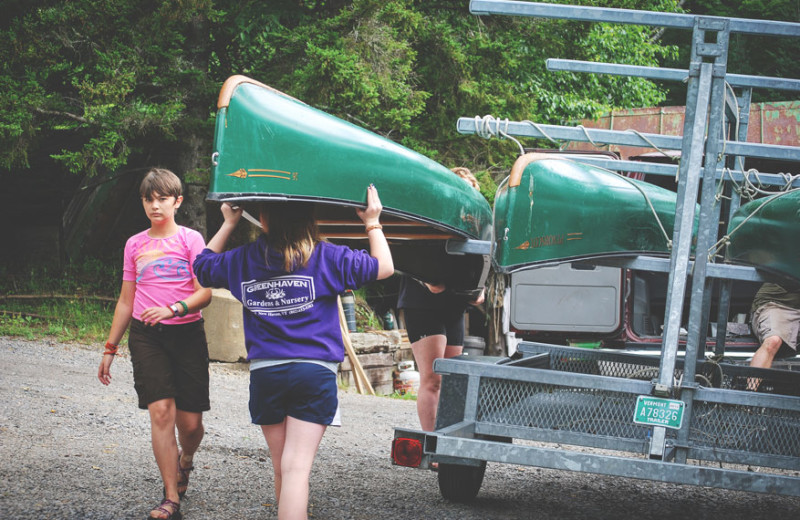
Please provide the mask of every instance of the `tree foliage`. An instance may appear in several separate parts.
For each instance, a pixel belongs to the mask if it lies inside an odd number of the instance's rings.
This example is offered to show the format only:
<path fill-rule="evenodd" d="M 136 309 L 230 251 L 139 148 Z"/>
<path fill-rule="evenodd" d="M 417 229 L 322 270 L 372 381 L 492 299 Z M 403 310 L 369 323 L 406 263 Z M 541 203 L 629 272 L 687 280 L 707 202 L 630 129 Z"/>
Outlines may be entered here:
<path fill-rule="evenodd" d="M 43 141 L 58 141 L 60 151 L 51 158 L 71 173 L 92 174 L 161 161 L 197 150 L 210 154 L 217 91 L 228 75 L 245 74 L 330 113 L 382 134 L 449 166 L 464 165 L 478 171 L 487 196 L 495 191 L 490 173 L 507 169 L 516 154 L 516 144 L 456 134 L 456 118 L 490 114 L 497 117 L 557 124 L 593 116 L 611 108 L 655 105 L 665 100 L 665 89 L 641 79 L 548 72 L 544 61 L 551 57 L 654 66 L 675 56 L 675 47 L 661 43 L 654 28 L 510 17 L 472 16 L 466 0 L 75 0 L 11 0 L 8 19 L 0 24 L 0 52 L 4 58 L 0 76 L 0 168 L 24 168 L 33 154 L 41 153 Z M 579 4 L 670 11 L 679 10 L 678 0 L 581 0 Z"/>
<path fill-rule="evenodd" d="M 5 59 L 2 66 L 0 100 L 0 138 L 4 146 L 0 161 L 4 167 L 25 166 L 41 139 L 64 141 L 64 148 L 52 157 L 71 172 L 92 174 L 120 169 L 129 163 L 132 154 L 151 155 L 148 146 L 154 143 L 169 143 L 174 150 L 184 146 L 183 139 L 193 132 L 208 130 L 207 121 L 196 121 L 196 103 L 207 105 L 210 92 L 205 80 L 207 66 L 186 46 L 198 21 L 213 15 L 209 2 L 175 2 L 115 0 L 83 0 L 74 2 L 40 1 L 25 3 L 0 31 L 0 43 Z M 208 111 L 204 108 L 202 118 L 208 120 Z"/>
<path fill-rule="evenodd" d="M 727 65 L 730 73 L 788 78 L 800 78 L 800 39 L 737 33 L 733 33 L 730 38 Z M 683 4 L 684 9 L 691 14 L 740 18 L 795 22 L 800 22 L 800 4 L 795 0 L 686 0 Z M 679 47 L 683 63 L 672 60 L 665 61 L 665 66 L 671 67 L 686 68 L 691 42 L 691 33 L 687 31 L 666 33 L 664 41 Z M 797 92 L 756 89 L 753 93 L 753 102 L 797 100 Z M 681 105 L 685 97 L 685 90 L 681 89 L 674 89 L 669 98 L 670 102 Z"/>

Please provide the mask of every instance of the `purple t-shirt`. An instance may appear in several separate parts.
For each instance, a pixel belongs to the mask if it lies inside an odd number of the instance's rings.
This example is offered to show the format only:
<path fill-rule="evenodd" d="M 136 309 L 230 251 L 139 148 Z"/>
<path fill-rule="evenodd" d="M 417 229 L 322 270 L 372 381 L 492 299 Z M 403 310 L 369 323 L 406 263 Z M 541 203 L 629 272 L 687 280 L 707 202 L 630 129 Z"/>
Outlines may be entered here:
<path fill-rule="evenodd" d="M 323 242 L 317 244 L 306 267 L 301 267 L 290 273 L 284 272 L 282 254 L 274 249 L 267 250 L 267 237 L 263 235 L 254 242 L 220 254 L 206 249 L 198 256 L 193 265 L 198 281 L 205 287 L 227 288 L 243 305 L 243 323 L 248 359 L 290 359 L 301 358 L 341 363 L 344 357 L 344 347 L 339 320 L 337 296 L 347 289 L 356 289 L 378 278 L 378 261 L 367 252 Z"/>
<path fill-rule="evenodd" d="M 135 281 L 136 287 L 133 308 L 133 318 L 140 320 L 142 312 L 147 308 L 157 306 L 168 306 L 189 297 L 195 292 L 194 277 L 191 266 L 195 258 L 205 247 L 204 239 L 199 232 L 179 225 L 178 231 L 169 237 L 163 238 L 150 238 L 148 229 L 129 238 L 124 249 L 123 281 Z M 182 316 L 177 316 L 161 321 L 165 324 L 179 324 L 197 321 L 202 317 L 199 311 Z"/>

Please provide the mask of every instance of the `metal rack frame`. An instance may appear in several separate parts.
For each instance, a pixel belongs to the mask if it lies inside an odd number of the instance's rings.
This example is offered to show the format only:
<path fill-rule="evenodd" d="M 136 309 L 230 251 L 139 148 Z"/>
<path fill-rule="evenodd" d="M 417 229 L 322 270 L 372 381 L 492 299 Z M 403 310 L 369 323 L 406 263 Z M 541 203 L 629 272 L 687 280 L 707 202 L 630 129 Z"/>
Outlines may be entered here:
<path fill-rule="evenodd" d="M 695 382 L 703 362 L 714 278 L 721 279 L 717 336 L 717 353 L 723 352 L 732 280 L 767 281 L 756 268 L 716 263 L 705 254 L 691 255 L 695 202 L 700 198 L 696 250 L 706 252 L 716 243 L 720 209 L 714 201 L 718 182 L 740 181 L 745 174 L 738 159 L 746 156 L 800 162 L 800 148 L 721 139 L 724 125 L 745 137 L 753 87 L 800 91 L 799 80 L 727 74 L 728 45 L 731 32 L 800 37 L 800 24 L 504 0 L 471 0 L 472 14 L 523 16 L 680 28 L 694 31 L 691 56 L 688 70 L 647 68 L 552 59 L 547 62 L 549 70 L 626 75 L 663 80 L 688 81 L 683 137 L 507 121 L 503 131 L 506 135 L 594 142 L 681 151 L 680 166 L 597 159 L 590 162 L 612 169 L 678 176 L 675 228 L 670 259 L 643 257 L 613 262 L 613 266 L 669 273 L 661 355 L 648 361 L 617 359 L 620 354 L 594 353 L 550 345 L 521 343 L 522 359 L 514 362 L 499 358 L 437 360 L 434 369 L 444 377 L 435 432 L 396 430 L 395 435 L 422 437 L 427 459 L 472 468 L 485 460 L 752 491 L 800 496 L 800 477 L 783 474 L 757 473 L 721 466 L 725 463 L 800 470 L 800 446 L 793 439 L 800 437 L 800 397 L 742 391 L 734 385 L 707 388 Z M 633 398 L 644 395 L 668 397 L 683 401 L 686 419 L 678 429 L 624 425 L 619 422 L 633 417 Z M 584 360 L 592 367 L 645 363 L 636 370 L 650 370 L 654 378 L 642 380 L 586 368 L 580 363 L 555 366 L 558 359 Z M 515 438 L 633 452 L 634 457 L 587 453 L 566 449 L 520 446 L 507 443 Z M 687 290 L 689 298 L 687 343 L 683 360 L 678 355 L 680 327 Z M 719 440 L 739 428 L 763 434 L 734 445 Z M 738 369 L 740 378 L 768 378 L 768 371 L 746 367 L 723 369 L 728 378 Z M 478 120 L 464 117 L 456 122 L 459 133 L 479 133 Z M 776 174 L 759 174 L 763 184 L 785 184 L 785 178 Z M 726 83 L 743 91 L 733 99 L 726 96 Z M 596 410 L 605 405 L 609 416 L 597 423 Z M 687 463 L 698 460 L 719 463 L 720 468 Z M 770 437 L 780 448 L 765 447 L 763 437 Z M 738 199 L 733 197 L 728 216 L 738 208 Z M 593 425 L 586 431 L 564 425 Z M 716 441 L 707 444 L 704 436 L 711 435 Z M 708 425 L 709 416 L 720 422 Z"/>

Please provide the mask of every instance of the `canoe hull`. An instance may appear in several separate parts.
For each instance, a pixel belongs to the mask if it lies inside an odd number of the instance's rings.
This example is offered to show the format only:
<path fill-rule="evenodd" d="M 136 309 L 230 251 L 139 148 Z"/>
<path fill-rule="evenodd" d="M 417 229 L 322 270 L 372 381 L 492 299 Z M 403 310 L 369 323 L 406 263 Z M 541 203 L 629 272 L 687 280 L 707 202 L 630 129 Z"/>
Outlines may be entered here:
<path fill-rule="evenodd" d="M 778 194 L 755 200 L 741 206 L 730 221 L 728 232 L 730 240 L 726 250 L 726 261 L 749 265 L 789 281 L 800 282 L 800 190 L 794 190 L 789 192 Z"/>
<path fill-rule="evenodd" d="M 509 178 L 502 182 L 495 197 L 493 259 L 497 270 L 510 272 L 532 266 L 612 256 L 629 257 L 643 254 L 654 255 L 669 255 L 675 217 L 676 193 L 648 183 L 623 177 L 607 170 L 544 154 L 528 154 L 518 159 Z"/>
<path fill-rule="evenodd" d="M 317 203 L 317 215 L 323 235 L 330 241 L 365 248 L 367 243 L 363 227 L 354 210 L 365 205 L 367 187 L 373 183 L 378 189 L 383 206 L 382 221 L 398 270 L 426 281 L 446 283 L 460 292 L 472 292 L 484 284 L 490 250 L 491 210 L 485 198 L 447 168 L 390 140 L 302 103 L 265 85 L 239 76 L 229 79 L 223 87 L 218 104 L 211 183 L 208 199 L 212 201 L 250 202 L 262 200 L 311 201 Z M 448 242 L 486 242 L 485 252 L 481 254 L 450 255 L 445 247 Z"/>

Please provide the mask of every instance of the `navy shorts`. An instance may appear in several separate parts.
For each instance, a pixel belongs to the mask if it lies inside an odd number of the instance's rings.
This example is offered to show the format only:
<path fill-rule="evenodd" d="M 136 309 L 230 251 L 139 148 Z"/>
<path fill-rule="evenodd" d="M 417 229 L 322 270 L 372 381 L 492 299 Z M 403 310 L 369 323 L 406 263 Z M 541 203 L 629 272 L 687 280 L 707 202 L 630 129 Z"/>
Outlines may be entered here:
<path fill-rule="evenodd" d="M 259 425 L 271 425 L 281 423 L 288 416 L 304 421 L 324 425 L 332 424 L 338 408 L 338 388 L 335 373 L 328 368 L 314 363 L 302 362 L 290 362 L 256 369 L 250 372 L 250 395 L 249 406 L 252 423 Z"/>
<path fill-rule="evenodd" d="M 463 310 L 452 311 L 417 309 L 405 308 L 404 317 L 409 340 L 412 344 L 425 337 L 436 335 L 445 335 L 447 339 L 447 345 L 458 346 L 463 346 L 465 322 Z"/>
<path fill-rule="evenodd" d="M 134 385 L 138 398 L 138 407 L 146 410 L 148 405 L 156 401 L 167 398 L 174 398 L 177 410 L 199 413 L 210 409 L 209 388 L 209 355 L 202 319 L 187 324 L 146 326 L 141 321 L 133 319 L 131 323 L 129 335 L 129 347 L 133 369 Z"/>

